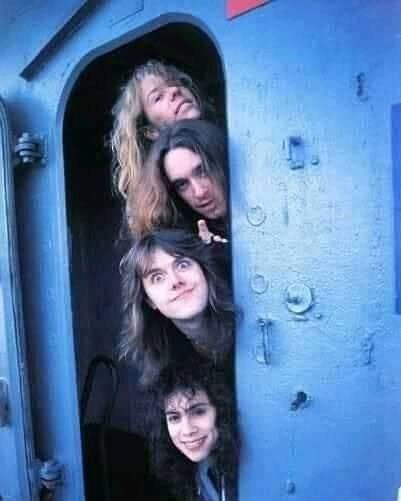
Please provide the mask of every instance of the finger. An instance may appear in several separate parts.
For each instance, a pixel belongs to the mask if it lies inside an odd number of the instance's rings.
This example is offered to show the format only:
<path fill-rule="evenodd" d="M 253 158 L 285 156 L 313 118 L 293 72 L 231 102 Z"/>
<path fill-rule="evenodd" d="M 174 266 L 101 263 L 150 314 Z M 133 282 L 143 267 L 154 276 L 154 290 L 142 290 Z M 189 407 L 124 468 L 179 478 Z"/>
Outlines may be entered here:
<path fill-rule="evenodd" d="M 225 238 L 218 235 L 213 235 L 212 238 L 213 241 L 216 242 L 224 243 L 228 243 L 228 240 Z"/>
<path fill-rule="evenodd" d="M 212 239 L 212 234 L 209 230 L 205 221 L 206 220 L 199 220 L 198 222 L 197 220 L 198 231 L 198 235 L 201 240 L 205 243 L 207 244 L 211 243 Z"/>

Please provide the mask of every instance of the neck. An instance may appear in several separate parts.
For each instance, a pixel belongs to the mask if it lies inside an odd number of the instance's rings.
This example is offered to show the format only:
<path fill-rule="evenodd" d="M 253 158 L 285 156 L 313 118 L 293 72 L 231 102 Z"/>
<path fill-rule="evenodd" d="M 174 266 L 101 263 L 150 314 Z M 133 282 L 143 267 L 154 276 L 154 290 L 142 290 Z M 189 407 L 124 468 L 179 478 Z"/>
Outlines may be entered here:
<path fill-rule="evenodd" d="M 219 337 L 218 329 L 215 321 L 206 315 L 204 314 L 198 317 L 184 321 L 174 321 L 176 326 L 190 341 L 196 351 L 201 354 L 214 359 L 217 355 L 218 348 L 216 345 L 217 338 Z"/>
<path fill-rule="evenodd" d="M 194 342 L 203 340 L 207 334 L 210 329 L 212 323 L 205 313 L 202 313 L 190 319 L 180 320 L 173 320 L 173 322 L 180 331 L 188 337 L 188 339 Z"/>

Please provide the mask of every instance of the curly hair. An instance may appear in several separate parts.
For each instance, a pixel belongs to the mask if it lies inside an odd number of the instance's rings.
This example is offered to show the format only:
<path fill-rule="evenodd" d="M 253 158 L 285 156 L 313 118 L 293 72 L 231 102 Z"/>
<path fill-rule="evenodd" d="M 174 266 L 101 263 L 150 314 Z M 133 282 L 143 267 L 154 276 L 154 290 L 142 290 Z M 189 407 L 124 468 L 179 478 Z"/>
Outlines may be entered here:
<path fill-rule="evenodd" d="M 155 60 L 150 60 L 135 69 L 132 75 L 122 90 L 119 98 L 112 110 L 114 121 L 110 142 L 113 156 L 114 173 L 113 177 L 115 189 L 126 199 L 128 187 L 135 181 L 143 166 L 145 152 L 148 144 L 145 134 L 148 124 L 139 95 L 141 82 L 148 76 L 160 77 L 166 82 L 179 85 L 189 89 L 197 101 L 202 114 L 203 107 L 198 88 L 189 76 L 172 65 L 167 65 Z"/>
<path fill-rule="evenodd" d="M 226 166 L 227 162 L 226 145 L 226 140 L 222 131 L 212 123 L 201 119 L 185 119 L 177 122 L 161 130 L 158 139 L 152 144 L 145 167 L 138 178 L 138 182 L 129 189 L 127 195 L 126 212 L 129 228 L 134 235 L 143 235 L 156 228 L 171 227 L 183 222 L 192 223 L 201 216 L 194 211 L 182 200 L 171 185 L 165 173 L 164 164 L 166 155 L 172 150 L 179 148 L 185 148 L 197 154 L 201 157 L 203 167 L 210 178 L 220 186 L 227 200 L 227 179 Z"/>
<path fill-rule="evenodd" d="M 192 499 L 195 485 L 196 464 L 191 461 L 175 447 L 170 438 L 167 427 L 165 414 L 166 402 L 175 395 L 181 393 L 191 398 L 199 391 L 204 391 L 208 397 L 211 404 L 216 410 L 216 425 L 218 432 L 218 440 L 213 452 L 215 464 L 220 475 L 224 475 L 229 485 L 234 486 L 239 450 L 239 443 L 236 425 L 235 400 L 233 392 L 227 383 L 223 374 L 210 364 L 196 360 L 190 359 L 181 364 L 172 364 L 161 373 L 156 385 L 152 388 L 154 401 L 152 418 L 153 422 L 152 431 L 152 460 L 155 472 L 157 476 L 169 482 L 180 499 Z M 192 478 L 192 483 L 188 480 Z"/>
<path fill-rule="evenodd" d="M 118 351 L 120 358 L 127 358 L 133 361 L 141 371 L 140 382 L 145 386 L 153 382 L 161 371 L 171 360 L 171 345 L 176 328 L 172 322 L 158 311 L 153 310 L 147 301 L 142 279 L 150 265 L 155 250 L 160 249 L 172 256 L 185 256 L 197 262 L 205 276 L 208 287 L 208 303 L 205 313 L 214 327 L 213 346 L 208 346 L 206 354 L 217 361 L 224 360 L 230 351 L 233 340 L 234 310 L 231 291 L 227 279 L 222 271 L 222 256 L 216 249 L 219 244 L 206 245 L 189 231 L 178 229 L 166 229 L 153 232 L 135 242 L 121 262 L 123 309 L 123 327 Z M 191 348 L 199 350 L 195 343 Z M 181 338 L 186 339 L 182 332 Z"/>

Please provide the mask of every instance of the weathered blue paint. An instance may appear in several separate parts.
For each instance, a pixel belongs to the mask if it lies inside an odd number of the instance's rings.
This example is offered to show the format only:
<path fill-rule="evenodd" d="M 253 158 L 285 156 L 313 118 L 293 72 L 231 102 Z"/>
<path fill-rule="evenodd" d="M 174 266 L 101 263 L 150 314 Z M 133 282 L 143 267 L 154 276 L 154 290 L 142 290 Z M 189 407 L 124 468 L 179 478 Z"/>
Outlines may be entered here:
<path fill-rule="evenodd" d="M 51 53 L 29 82 L 18 76 L 31 59 L 25 32 L 19 27 L 29 25 L 29 9 L 1 34 L 2 46 L 0 93 L 11 110 L 14 133 L 25 131 L 46 134 L 48 139 L 47 167 L 18 174 L 17 195 L 26 328 L 30 355 L 37 454 L 43 458 L 54 457 L 66 465 L 66 478 L 59 500 L 83 499 L 77 393 L 72 326 L 62 133 L 64 110 L 79 73 L 97 56 L 173 20 L 198 25 L 215 43 L 225 69 L 230 153 L 235 293 L 244 313 L 237 340 L 237 392 L 243 447 L 240 474 L 240 500 L 286 499 L 289 494 L 301 501 L 373 501 L 396 498 L 396 491 L 401 482 L 399 423 L 401 414 L 399 356 L 400 318 L 395 315 L 394 243 L 390 113 L 393 105 L 401 101 L 399 58 L 399 0 L 339 0 L 335 2 L 298 1 L 296 10 L 291 0 L 277 0 L 228 22 L 223 1 L 209 2 L 146 0 L 142 2 L 117 0 L 100 2 L 77 30 Z M 285 292 L 289 284 L 306 284 L 313 292 L 314 306 L 299 315 L 287 311 Z M 283 143 L 290 137 L 302 138 L 304 168 L 290 170 Z M 256 360 L 262 337 L 258 318 L 269 319 L 269 366 Z M 290 409 L 299 391 L 309 396 L 308 405 Z"/>
<path fill-rule="evenodd" d="M 395 266 L 396 292 L 396 298 L 395 305 L 397 313 L 401 314 L 401 104 L 393 105 L 392 112 L 392 148 L 393 170 L 394 213 L 394 230 Z"/>
<path fill-rule="evenodd" d="M 34 472 L 35 467 L 28 381 L 20 283 L 16 236 L 16 229 L 12 167 L 10 127 L 5 106 L 0 98 L 0 233 L 1 237 L 0 256 L 0 377 L 6 390 L 5 399 L 5 410 L 0 428 L 0 497 L 5 500 L 36 499 Z"/>

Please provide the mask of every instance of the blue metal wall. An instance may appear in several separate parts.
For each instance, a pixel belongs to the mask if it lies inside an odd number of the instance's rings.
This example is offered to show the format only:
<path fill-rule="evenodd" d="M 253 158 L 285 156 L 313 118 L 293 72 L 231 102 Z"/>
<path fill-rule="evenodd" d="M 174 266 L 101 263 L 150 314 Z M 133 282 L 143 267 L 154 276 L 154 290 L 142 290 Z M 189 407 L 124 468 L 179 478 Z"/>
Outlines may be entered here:
<path fill-rule="evenodd" d="M 226 71 L 227 113 L 230 147 L 235 292 L 245 315 L 238 332 L 236 364 L 239 414 L 243 442 L 239 499 L 249 501 L 293 498 L 305 501 L 371 501 L 396 499 L 396 488 L 401 484 L 399 424 L 400 420 L 399 317 L 395 313 L 394 247 L 391 148 L 391 106 L 401 101 L 400 73 L 399 0 L 358 0 L 327 2 L 276 0 L 228 22 L 223 1 L 104 1 L 81 18 L 79 27 L 52 45 L 42 58 L 40 68 L 31 64 L 49 36 L 42 19 L 32 25 L 35 9 L 21 11 L 3 33 L 0 92 L 11 111 L 14 131 L 40 132 L 48 137 L 46 167 L 28 170 L 17 178 L 17 195 L 23 270 L 26 330 L 31 349 L 31 366 L 38 454 L 43 457 L 54 456 L 66 465 L 65 484 L 58 499 L 82 499 L 74 343 L 72 331 L 62 138 L 63 117 L 70 90 L 84 66 L 96 56 L 174 19 L 194 23 L 207 32 L 215 42 Z M 313 294 L 313 305 L 304 313 L 292 313 L 286 305 L 288 286 L 304 284 Z M 288 159 L 288 139 L 299 136 L 301 143 L 290 147 L 294 160 L 303 160 L 303 168 L 293 170 Z M 291 411 L 291 404 L 299 390 L 310 396 L 305 405 Z M 302 305 L 305 298 L 299 292 L 290 298 L 290 306 Z M 270 324 L 262 336 L 259 319 L 269 319 Z M 29 33 L 32 42 L 26 45 L 24 33 Z"/>

